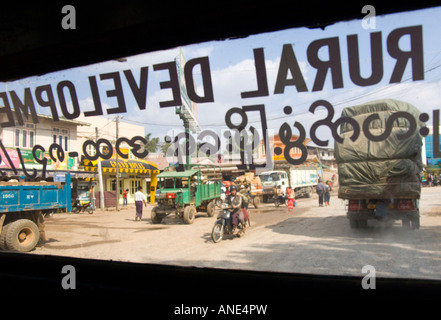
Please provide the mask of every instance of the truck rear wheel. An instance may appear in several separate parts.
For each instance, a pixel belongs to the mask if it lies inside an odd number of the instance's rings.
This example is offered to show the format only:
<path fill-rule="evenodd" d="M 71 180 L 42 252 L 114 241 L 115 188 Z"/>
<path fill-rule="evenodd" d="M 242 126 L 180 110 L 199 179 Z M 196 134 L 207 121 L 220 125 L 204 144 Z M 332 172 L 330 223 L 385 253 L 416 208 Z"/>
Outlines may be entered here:
<path fill-rule="evenodd" d="M 419 215 L 415 215 L 413 216 L 407 216 L 402 218 L 402 224 L 403 228 L 416 230 L 420 228 L 420 219 Z"/>
<path fill-rule="evenodd" d="M 311 187 L 307 188 L 307 191 L 305 196 L 307 197 L 305 198 L 311 198 L 313 195 L 313 189 L 314 188 Z"/>
<path fill-rule="evenodd" d="M 406 217 L 402 219 L 402 227 L 406 229 L 410 229 L 410 218 Z"/>
<path fill-rule="evenodd" d="M 256 196 L 255 198 L 254 196 L 253 203 L 253 204 L 256 209 L 259 207 L 260 203 L 260 198 Z"/>
<path fill-rule="evenodd" d="M 8 249 L 6 243 L 6 236 L 8 231 L 9 225 L 8 223 L 7 225 L 3 225 L 2 232 L 0 236 L 0 249 L 5 250 L 7 250 Z"/>
<path fill-rule="evenodd" d="M 350 227 L 353 229 L 363 228 L 367 228 L 368 224 L 368 223 L 367 219 L 361 219 L 353 217 L 350 217 L 349 219 Z"/>
<path fill-rule="evenodd" d="M 157 210 L 158 212 L 158 207 L 154 207 L 151 212 L 151 219 L 153 223 L 154 224 L 158 224 L 162 222 L 162 218 L 158 216 L 160 215 L 158 214 Z"/>
<path fill-rule="evenodd" d="M 207 209 L 207 213 L 208 217 L 212 217 L 214 215 L 215 211 L 215 205 L 214 201 L 212 201 L 208 204 Z"/>
<path fill-rule="evenodd" d="M 416 230 L 420 228 L 420 218 L 418 215 L 417 217 L 413 217 L 410 219 L 411 227 L 412 229 Z"/>
<path fill-rule="evenodd" d="M 188 224 L 192 224 L 194 221 L 196 213 L 196 210 L 194 206 L 190 205 L 191 206 L 187 206 L 184 210 L 183 217 L 185 223 Z"/>
<path fill-rule="evenodd" d="M 358 220 L 355 218 L 349 218 L 350 227 L 353 229 L 359 228 L 358 227 Z"/>
<path fill-rule="evenodd" d="M 38 227 L 33 221 L 26 219 L 21 219 L 13 222 L 9 224 L 7 231 L 6 238 L 6 245 L 8 249 L 15 251 L 24 252 L 28 252 L 32 250 L 37 244 L 40 238 L 40 235 Z"/>

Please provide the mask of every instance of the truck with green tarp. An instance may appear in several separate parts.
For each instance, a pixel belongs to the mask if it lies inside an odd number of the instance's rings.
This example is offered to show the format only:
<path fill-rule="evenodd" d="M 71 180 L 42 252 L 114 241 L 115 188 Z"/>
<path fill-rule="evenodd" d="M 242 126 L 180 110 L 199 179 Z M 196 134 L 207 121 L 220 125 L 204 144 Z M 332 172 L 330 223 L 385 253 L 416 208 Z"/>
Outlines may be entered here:
<path fill-rule="evenodd" d="M 419 203 L 421 189 L 420 174 L 423 168 L 421 159 L 422 145 L 422 137 L 419 131 L 424 124 L 419 120 L 421 112 L 411 104 L 397 100 L 385 99 L 345 108 L 340 115 L 346 119 L 341 125 L 339 136 L 344 140 L 335 142 L 335 156 L 338 167 L 339 181 L 338 197 L 347 200 L 348 207 L 347 214 L 351 228 L 365 228 L 370 218 L 384 221 L 401 220 L 403 227 L 420 228 Z M 354 141 L 350 139 L 359 127 L 359 136 Z"/>
<path fill-rule="evenodd" d="M 157 175 L 159 193 L 157 196 L 157 205 L 152 209 L 151 218 L 153 223 L 161 223 L 163 218 L 172 213 L 177 215 L 183 219 L 185 223 L 189 224 L 193 223 L 197 212 L 206 212 L 209 217 L 214 215 L 216 200 L 220 199 L 221 193 L 221 181 L 222 177 L 220 167 L 213 165 L 190 164 L 185 166 L 185 170 L 179 171 L 179 166 L 175 165 L 170 166 L 164 169 L 164 171 Z"/>

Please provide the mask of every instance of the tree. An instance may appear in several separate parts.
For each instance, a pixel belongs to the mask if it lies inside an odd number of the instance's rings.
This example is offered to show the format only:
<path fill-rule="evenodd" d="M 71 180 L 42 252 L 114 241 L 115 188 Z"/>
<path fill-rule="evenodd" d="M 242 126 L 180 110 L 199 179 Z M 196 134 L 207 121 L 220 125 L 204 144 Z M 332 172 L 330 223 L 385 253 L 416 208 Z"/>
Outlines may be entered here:
<path fill-rule="evenodd" d="M 151 138 L 152 133 L 148 133 L 145 136 L 145 140 L 146 138 L 147 142 L 145 145 L 146 150 L 150 153 L 154 153 L 157 151 L 159 142 L 159 138 L 158 137 L 154 138 Z"/>
<path fill-rule="evenodd" d="M 164 157 L 168 155 L 166 153 L 168 149 L 172 144 L 168 142 L 163 142 L 160 146 L 161 151 Z"/>

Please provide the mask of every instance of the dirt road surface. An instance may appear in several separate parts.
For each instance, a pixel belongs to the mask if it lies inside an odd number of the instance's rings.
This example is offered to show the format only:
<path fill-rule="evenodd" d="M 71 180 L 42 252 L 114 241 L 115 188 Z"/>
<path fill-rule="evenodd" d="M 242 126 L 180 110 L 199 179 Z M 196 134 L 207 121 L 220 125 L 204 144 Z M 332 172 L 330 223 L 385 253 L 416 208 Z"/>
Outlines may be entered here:
<path fill-rule="evenodd" d="M 46 219 L 46 232 L 48 240 L 29 254 L 68 256 L 72 257 L 187 266 L 317 274 L 362 276 L 362 268 L 366 265 L 374 266 L 377 276 L 435 279 L 441 279 L 441 187 L 423 188 L 421 203 L 421 228 L 417 230 L 404 230 L 399 221 L 390 226 L 384 226 L 374 221 L 370 221 L 367 229 L 351 229 L 345 214 L 345 203 L 333 194 L 329 207 L 318 207 L 317 197 L 297 200 L 299 204 L 292 212 L 285 207 L 276 208 L 272 203 L 263 204 L 259 209 L 250 209 L 252 224 L 243 238 L 225 236 L 224 240 L 216 244 L 211 241 L 211 231 L 217 216 L 209 217 L 204 213 L 199 213 L 192 225 L 184 224 L 180 218 L 170 214 L 161 224 L 151 224 L 150 215 L 153 204 L 145 207 L 142 221 L 134 221 L 135 211 L 133 206 L 117 211 L 97 211 L 93 214 L 56 214 Z"/>

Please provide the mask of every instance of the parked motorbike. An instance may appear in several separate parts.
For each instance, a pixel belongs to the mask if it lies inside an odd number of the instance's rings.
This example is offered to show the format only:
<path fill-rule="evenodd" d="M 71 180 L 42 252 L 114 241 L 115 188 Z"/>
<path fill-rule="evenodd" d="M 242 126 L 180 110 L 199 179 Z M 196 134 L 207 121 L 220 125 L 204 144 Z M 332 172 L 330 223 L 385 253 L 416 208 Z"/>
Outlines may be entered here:
<path fill-rule="evenodd" d="M 94 210 L 93 205 L 92 207 L 91 202 L 88 202 L 81 205 L 80 200 L 78 197 L 72 205 L 71 212 L 74 213 L 83 213 L 87 211 L 89 214 L 93 214 Z"/>
<path fill-rule="evenodd" d="M 286 196 L 287 195 L 283 195 L 279 196 L 274 196 L 274 203 L 276 207 L 280 207 L 279 206 L 284 204 L 284 205 L 288 206 L 288 200 Z"/>
<path fill-rule="evenodd" d="M 228 235 L 233 234 L 234 230 L 231 217 L 233 209 L 229 204 L 223 203 L 221 206 L 221 211 L 219 215 L 218 214 L 218 219 L 215 223 L 212 232 L 212 238 L 213 242 L 218 243 L 223 239 L 223 235 L 226 234 Z M 245 232 L 245 227 L 243 219 L 240 218 L 241 212 L 239 211 L 239 220 L 237 228 L 238 230 L 237 236 L 240 237 L 244 236 Z"/>

